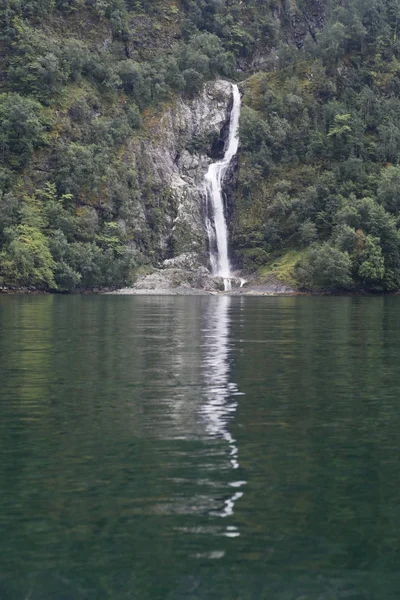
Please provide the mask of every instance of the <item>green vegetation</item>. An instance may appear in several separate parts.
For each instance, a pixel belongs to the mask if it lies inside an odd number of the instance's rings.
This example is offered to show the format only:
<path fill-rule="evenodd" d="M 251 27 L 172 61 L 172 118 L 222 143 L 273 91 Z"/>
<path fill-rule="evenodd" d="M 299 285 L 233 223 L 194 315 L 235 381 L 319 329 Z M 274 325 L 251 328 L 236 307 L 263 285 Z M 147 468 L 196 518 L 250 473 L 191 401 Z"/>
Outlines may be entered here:
<path fill-rule="evenodd" d="M 397 163 L 400 150 L 400 6 L 398 0 L 350 0 L 344 8 L 339 0 L 282 2 L 253 0 L 168 0 L 5 0 L 0 10 L 0 286 L 30 286 L 61 291 L 128 284 L 139 268 L 150 268 L 165 257 L 166 224 L 174 208 L 165 190 L 159 187 L 137 149 L 147 140 L 149 118 L 180 95 L 191 97 L 199 93 L 205 81 L 219 76 L 240 79 L 244 97 L 241 125 L 241 149 L 232 223 L 232 245 L 237 265 L 249 271 L 270 272 L 306 288 L 392 290 L 400 288 L 400 168 Z M 216 141 L 201 135 L 186 143 L 190 151 L 206 150 Z"/>
<path fill-rule="evenodd" d="M 277 280 L 283 283 L 294 287 L 298 284 L 296 274 L 297 265 L 304 259 L 308 252 L 307 250 L 299 250 L 291 249 L 273 259 L 273 258 L 268 259 L 266 264 L 258 269 L 258 273 L 262 282 L 265 281 Z"/>
<path fill-rule="evenodd" d="M 19 204 L 12 198 L 8 213 L 15 213 L 10 220 L 13 224 L 3 228 L 4 241 L 0 257 L 0 269 L 4 283 L 10 282 L 14 285 L 56 289 L 63 291 L 72 290 L 77 287 L 92 288 L 96 286 L 117 285 L 122 285 L 126 279 L 131 265 L 131 256 L 125 244 L 126 240 L 123 232 L 116 222 L 104 223 L 100 231 L 95 211 L 82 211 L 78 217 L 72 202 L 72 195 L 68 193 L 58 198 L 55 184 L 47 184 L 44 189 L 37 191 L 33 197 L 25 197 L 23 202 Z"/>
<path fill-rule="evenodd" d="M 235 69 L 235 56 L 215 33 L 214 16 L 207 16 L 207 26 L 197 27 L 192 19 L 201 21 L 209 9 L 190 2 L 184 7 L 175 3 L 114 0 L 5 0 L 0 9 L 0 286 L 28 286 L 61 291 L 128 284 L 139 267 L 149 265 L 165 257 L 161 238 L 169 200 L 152 179 L 152 173 L 138 154 L 132 162 L 128 145 L 146 140 L 141 113 L 153 110 L 163 102 L 175 100 L 177 94 L 192 96 L 198 93 L 204 82 L 217 76 L 232 76 Z"/>
<path fill-rule="evenodd" d="M 337 2 L 327 3 L 325 29 L 307 37 L 302 48 L 280 47 L 278 70 L 253 75 L 243 83 L 244 107 L 241 122 L 242 149 L 236 198 L 237 211 L 233 231 L 238 262 L 249 267 L 249 251 L 256 270 L 258 253 L 268 254 L 265 261 L 269 267 L 261 271 L 261 275 L 271 270 L 277 253 L 285 256 L 289 249 L 310 249 L 290 271 L 297 283 L 306 289 L 345 289 L 394 290 L 400 288 L 400 234 L 399 227 L 400 189 L 400 168 L 397 163 L 400 150 L 400 101 L 398 97 L 400 68 L 399 21 L 398 3 L 393 0 L 361 1 L 353 0 L 345 9 Z"/>

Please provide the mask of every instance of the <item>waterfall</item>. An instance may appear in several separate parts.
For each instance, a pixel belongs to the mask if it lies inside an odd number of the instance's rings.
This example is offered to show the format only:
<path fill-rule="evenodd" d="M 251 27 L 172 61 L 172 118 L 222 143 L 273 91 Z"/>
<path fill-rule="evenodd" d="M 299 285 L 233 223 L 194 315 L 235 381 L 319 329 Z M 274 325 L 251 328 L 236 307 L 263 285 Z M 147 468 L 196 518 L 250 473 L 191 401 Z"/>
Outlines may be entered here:
<path fill-rule="evenodd" d="M 206 220 L 206 227 L 209 240 L 211 269 L 213 275 L 222 277 L 224 281 L 224 287 L 225 291 L 231 290 L 231 274 L 228 250 L 228 234 L 227 225 L 224 212 L 224 206 L 222 190 L 225 175 L 232 159 L 237 153 L 239 142 L 238 132 L 241 103 L 240 93 L 237 85 L 232 84 L 233 100 L 233 104 L 230 117 L 229 134 L 223 159 L 215 163 L 211 164 L 205 178 L 205 184 L 208 213 Z"/>

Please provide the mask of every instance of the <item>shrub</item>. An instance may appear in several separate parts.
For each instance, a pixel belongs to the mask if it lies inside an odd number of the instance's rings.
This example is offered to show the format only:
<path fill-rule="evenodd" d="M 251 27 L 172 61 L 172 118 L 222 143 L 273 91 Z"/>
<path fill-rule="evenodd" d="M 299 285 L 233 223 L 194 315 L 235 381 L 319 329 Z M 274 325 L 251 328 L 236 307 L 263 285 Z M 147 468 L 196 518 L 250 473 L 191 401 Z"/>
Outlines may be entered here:
<path fill-rule="evenodd" d="M 306 258 L 299 262 L 296 267 L 296 276 L 300 284 L 307 289 L 349 289 L 354 285 L 351 276 L 352 263 L 348 254 L 326 243 L 319 246 L 313 247 Z"/>

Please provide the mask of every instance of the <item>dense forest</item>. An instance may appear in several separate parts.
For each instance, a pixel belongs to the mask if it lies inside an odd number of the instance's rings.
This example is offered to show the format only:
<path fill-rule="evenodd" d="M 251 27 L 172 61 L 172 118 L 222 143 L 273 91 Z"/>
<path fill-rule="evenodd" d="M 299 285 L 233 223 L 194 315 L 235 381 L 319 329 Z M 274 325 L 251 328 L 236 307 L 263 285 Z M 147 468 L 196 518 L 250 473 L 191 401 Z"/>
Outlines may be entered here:
<path fill-rule="evenodd" d="M 397 164 L 400 144 L 400 0 L 175 0 L 3 0 L 0 9 L 0 285 L 64 291 L 128 285 L 139 269 L 164 259 L 155 241 L 162 226 L 164 203 L 145 168 L 124 159 L 129 141 L 145 139 L 149 117 L 179 97 L 195 98 L 206 81 L 220 77 L 239 82 L 243 96 L 238 163 L 229 223 L 234 265 L 261 278 L 276 277 L 307 289 L 344 289 L 395 290 L 400 288 L 400 168 Z M 145 205 L 146 227 L 136 228 L 137 206 Z"/>

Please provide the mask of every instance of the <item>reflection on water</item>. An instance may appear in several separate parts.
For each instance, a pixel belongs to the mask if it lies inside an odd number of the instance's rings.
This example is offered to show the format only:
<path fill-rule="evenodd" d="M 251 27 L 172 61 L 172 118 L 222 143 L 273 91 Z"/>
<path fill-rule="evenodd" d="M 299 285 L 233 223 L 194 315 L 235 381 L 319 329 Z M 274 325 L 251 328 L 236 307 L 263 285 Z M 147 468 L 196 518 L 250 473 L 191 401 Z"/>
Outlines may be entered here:
<path fill-rule="evenodd" d="M 222 298 L 38 297 L 0 297 L 0 600 L 260 600 L 339 600 L 398 600 L 400 547 L 400 368 L 400 298 Z"/>
<path fill-rule="evenodd" d="M 230 317 L 231 297 L 225 296 L 210 302 L 205 313 L 205 326 L 202 331 L 204 359 L 204 372 L 206 401 L 201 408 L 201 412 L 206 422 L 206 430 L 209 435 L 219 437 L 226 443 L 229 450 L 229 458 L 232 469 L 235 470 L 239 468 L 239 462 L 237 442 L 229 431 L 229 425 L 235 414 L 237 407 L 237 402 L 236 398 L 239 394 L 236 384 L 230 381 L 231 335 L 231 324 Z M 222 517 L 233 516 L 236 501 L 243 496 L 243 491 L 236 491 L 247 482 L 234 480 L 229 482 L 229 486 L 235 490 L 230 497 L 226 499 L 222 510 L 214 513 Z M 235 526 L 228 527 L 226 533 L 227 537 L 235 537 L 241 535 Z"/>

